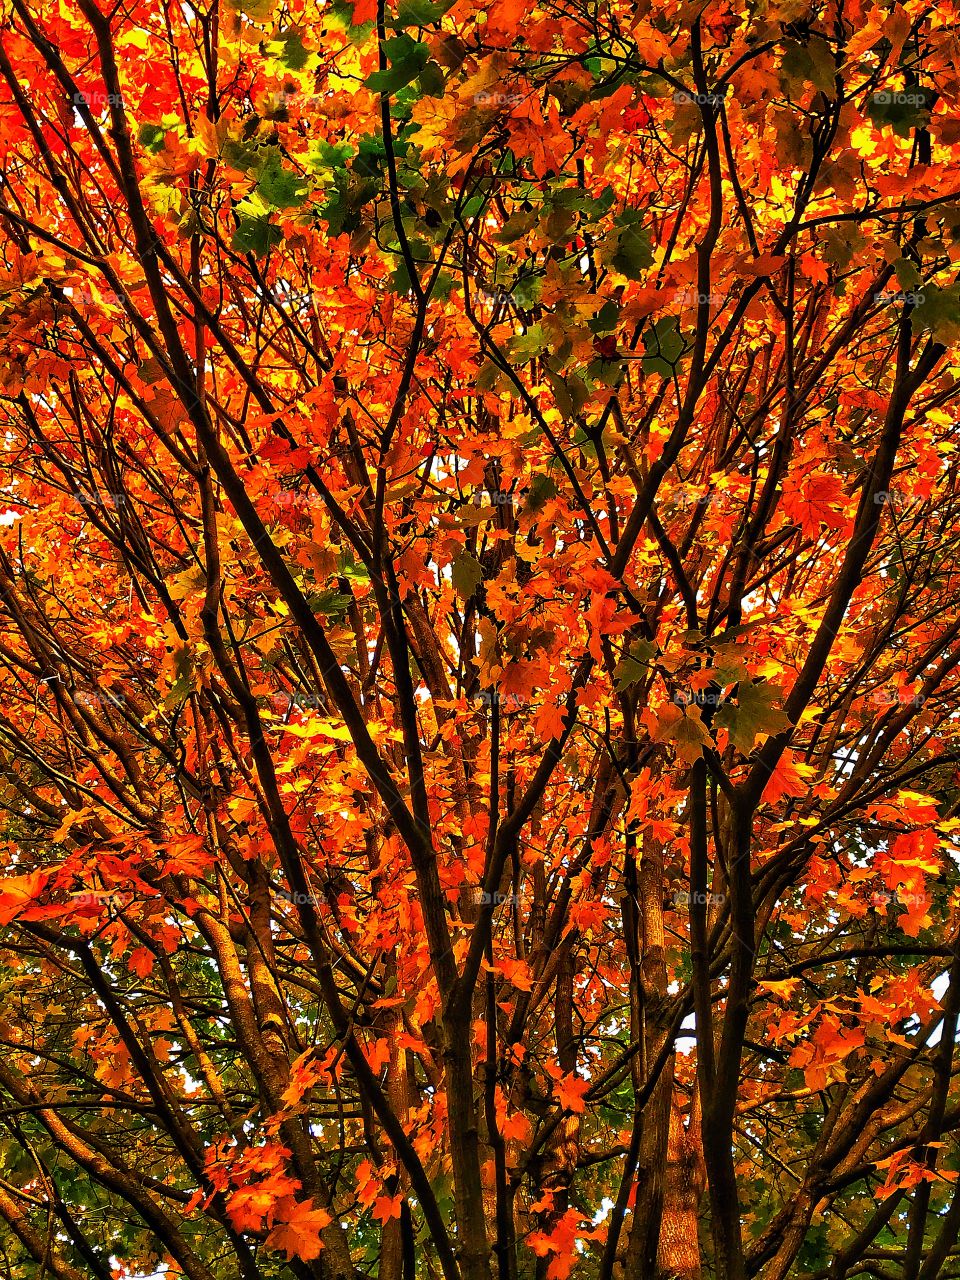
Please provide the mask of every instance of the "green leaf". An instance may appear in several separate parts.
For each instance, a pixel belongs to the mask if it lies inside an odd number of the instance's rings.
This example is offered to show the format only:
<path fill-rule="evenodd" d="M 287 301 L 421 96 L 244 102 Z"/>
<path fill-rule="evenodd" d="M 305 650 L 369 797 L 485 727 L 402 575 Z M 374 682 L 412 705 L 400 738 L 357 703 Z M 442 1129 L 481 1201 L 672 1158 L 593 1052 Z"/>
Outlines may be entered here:
<path fill-rule="evenodd" d="M 355 149 L 347 142 L 331 143 L 323 139 L 315 139 L 311 142 L 307 163 L 312 171 L 321 175 L 335 174 L 344 171 L 348 162 L 355 153 Z"/>
<path fill-rule="evenodd" d="M 300 71 L 305 69 L 310 59 L 314 56 L 315 51 L 304 46 L 300 31 L 296 29 L 292 29 L 276 34 L 266 45 L 267 52 L 284 66 L 293 71 Z"/>
<path fill-rule="evenodd" d="M 474 383 L 477 390 L 485 391 L 498 390 L 508 390 L 510 386 L 509 380 L 500 366 L 492 360 L 487 359 L 481 366 Z"/>
<path fill-rule="evenodd" d="M 622 657 L 615 670 L 617 690 L 622 692 L 648 675 L 650 666 L 657 654 L 657 647 L 652 643 L 642 639 L 633 643 L 627 653 Z"/>
<path fill-rule="evenodd" d="M 657 321 L 653 327 L 644 332 L 644 345 L 646 354 L 641 362 L 644 373 L 656 373 L 666 378 L 672 376 L 685 348 L 685 343 L 679 329 L 679 320 L 674 316 L 666 316 Z"/>
<path fill-rule="evenodd" d="M 537 210 L 521 210 L 512 214 L 503 225 L 499 232 L 495 233 L 495 239 L 502 244 L 510 244 L 529 232 L 537 222 Z"/>
<path fill-rule="evenodd" d="M 401 256 L 396 259 L 397 265 L 388 278 L 388 288 L 394 293 L 404 296 L 412 290 L 412 284 L 406 261 Z"/>
<path fill-rule="evenodd" d="M 463 599 L 467 600 L 473 596 L 483 579 L 483 570 L 479 562 L 468 552 L 464 550 L 459 553 L 452 563 L 452 580 L 454 588 Z"/>
<path fill-rule="evenodd" d="M 422 96 L 431 97 L 442 97 L 445 84 L 445 77 L 442 69 L 437 62 L 429 60 L 419 76 L 419 88 Z"/>
<path fill-rule="evenodd" d="M 419 76 L 428 62 L 430 50 L 427 44 L 414 41 L 406 32 L 383 42 L 383 50 L 390 63 L 389 67 L 371 74 L 364 83 L 366 87 L 376 92 L 392 96 Z"/>
<path fill-rule="evenodd" d="M 633 280 L 638 280 L 653 263 L 654 257 L 649 235 L 642 223 L 643 215 L 637 210 L 628 210 L 614 219 L 618 234 L 616 249 L 611 258 L 611 264 L 615 270 Z"/>
<path fill-rule="evenodd" d="M 732 643 L 712 645 L 713 664 L 710 670 L 711 677 L 720 687 L 747 681 L 749 678 L 746 666 L 745 647 Z"/>
<path fill-rule="evenodd" d="M 576 212 L 557 204 L 548 207 L 546 215 L 542 220 L 544 234 L 552 244 L 562 247 L 566 245 L 572 237 L 577 221 Z"/>
<path fill-rule="evenodd" d="M 451 8 L 451 0 L 400 0 L 396 17 L 388 24 L 394 29 L 413 27 L 426 27 L 438 21 Z"/>
<path fill-rule="evenodd" d="M 913 86 L 908 89 L 888 89 L 875 92 L 867 106 L 867 113 L 873 124 L 879 128 L 890 127 L 900 137 L 909 138 L 916 129 L 925 126 L 929 121 L 931 101 L 931 93 L 919 86 Z"/>
<path fill-rule="evenodd" d="M 257 172 L 262 161 L 262 148 L 255 142 L 239 140 L 228 136 L 224 140 L 221 146 L 221 157 L 228 166 L 241 172 L 252 173 Z"/>
<path fill-rule="evenodd" d="M 525 503 L 526 510 L 534 513 L 540 510 L 547 501 L 555 497 L 557 493 L 557 486 L 547 474 L 537 473 L 532 477 Z"/>
<path fill-rule="evenodd" d="M 753 750 L 756 737 L 760 734 L 775 735 L 791 728 L 791 723 L 787 716 L 772 704 L 782 699 L 782 690 L 776 683 L 766 681 L 754 682 L 744 680 L 738 686 L 736 706 L 726 702 L 717 712 L 714 722 L 716 726 L 726 728 L 734 745 L 746 756 Z"/>
<path fill-rule="evenodd" d="M 356 156 L 351 167 L 356 175 L 381 181 L 386 162 L 386 153 L 384 141 L 380 134 L 373 135 L 363 135 L 358 139 Z"/>
<path fill-rule="evenodd" d="M 960 336 L 960 285 L 956 284 L 940 288 L 934 285 L 924 284 L 919 294 L 922 299 L 915 308 L 913 315 L 914 326 L 918 329 L 932 331 L 936 339 L 945 343 L 955 342 Z"/>
<path fill-rule="evenodd" d="M 517 305 L 521 307 L 530 307 L 539 303 L 544 279 L 539 275 L 527 274 L 517 278 L 510 290 L 513 298 Z"/>
<path fill-rule="evenodd" d="M 852 223 L 845 223 L 840 226 L 823 228 L 817 234 L 823 245 L 823 255 L 827 262 L 844 271 L 849 266 L 854 256 L 865 248 L 867 241 L 856 225 Z"/>
<path fill-rule="evenodd" d="M 448 298 L 454 287 L 458 283 L 456 278 L 452 274 L 442 271 L 437 276 L 431 297 L 439 301 L 442 301 Z"/>
<path fill-rule="evenodd" d="M 266 203 L 275 208 L 286 208 L 299 207 L 309 189 L 309 183 L 297 173 L 284 167 L 279 151 L 271 150 L 261 168 L 256 187 L 257 192 Z"/>
<path fill-rule="evenodd" d="M 622 380 L 624 375 L 623 365 L 617 360 L 606 360 L 601 357 L 591 361 L 585 372 L 588 378 L 605 386 L 616 388 Z"/>
<path fill-rule="evenodd" d="M 821 41 L 812 41 L 808 44 L 787 43 L 780 67 L 781 79 L 793 98 L 799 98 L 807 84 L 811 84 L 829 97 L 836 92 L 836 65 L 829 47 Z"/>
<path fill-rule="evenodd" d="M 243 14 L 253 21 L 266 21 L 272 15 L 275 5 L 275 0 L 231 0 L 231 8 Z"/>
<path fill-rule="evenodd" d="M 174 709 L 186 701 L 192 690 L 194 669 L 190 646 L 186 644 L 176 649 L 174 656 L 174 681 L 169 692 L 164 699 L 164 706 L 169 709 Z"/>
<path fill-rule="evenodd" d="M 339 620 L 344 617 L 352 601 L 352 596 L 344 595 L 333 589 L 328 589 L 323 591 L 311 594 L 306 597 L 308 603 L 313 611 L 335 620 Z"/>
<path fill-rule="evenodd" d="M 138 131 L 138 140 L 145 149 L 154 154 L 163 149 L 166 130 L 161 124 L 142 123 Z"/>
<path fill-rule="evenodd" d="M 544 375 L 551 387 L 557 407 L 565 418 L 574 418 L 583 408 L 590 396 L 590 390 L 579 373 L 573 372 L 566 376 L 551 367 L 551 362 L 545 362 Z"/>
<path fill-rule="evenodd" d="M 920 284 L 921 278 L 917 267 L 910 259 L 900 258 L 893 265 L 898 282 L 905 291 L 913 290 Z"/>
<path fill-rule="evenodd" d="M 590 330 L 595 334 L 599 336 L 613 332 L 618 326 L 620 314 L 620 309 L 614 301 L 608 300 L 588 322 Z"/>
<path fill-rule="evenodd" d="M 541 326 L 537 324 L 530 327 L 525 333 L 515 336 L 508 341 L 508 347 L 511 363 L 518 365 L 524 365 L 539 355 L 548 348 L 549 340 Z"/>
<path fill-rule="evenodd" d="M 264 257 L 269 253 L 270 249 L 281 242 L 283 238 L 282 233 L 278 227 L 270 223 L 268 214 L 256 216 L 241 216 L 238 226 L 232 238 L 232 248 L 239 253 L 251 253 L 257 257 Z"/>
<path fill-rule="evenodd" d="M 349 580 L 365 583 L 369 581 L 369 572 L 365 565 L 355 559 L 349 548 L 342 551 L 339 556 L 339 571 L 341 575 Z"/>

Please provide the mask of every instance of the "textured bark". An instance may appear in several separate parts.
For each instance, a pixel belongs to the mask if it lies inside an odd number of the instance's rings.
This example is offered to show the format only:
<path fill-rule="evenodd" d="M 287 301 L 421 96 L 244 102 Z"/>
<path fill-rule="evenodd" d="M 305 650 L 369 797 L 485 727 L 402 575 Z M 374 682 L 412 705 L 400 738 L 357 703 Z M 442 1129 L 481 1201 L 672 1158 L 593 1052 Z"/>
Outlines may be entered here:
<path fill-rule="evenodd" d="M 390 1045 L 387 1088 L 390 1105 L 401 1123 L 406 1124 L 409 1110 L 409 1085 L 406 1067 L 406 1055 L 397 1045 L 397 1038 L 403 1032 L 402 1019 L 397 1009 L 390 1009 L 384 1012 L 382 1030 Z M 404 1221 L 394 1218 L 383 1225 L 378 1280 L 402 1280 L 404 1269 Z M 409 1187 L 409 1177 L 402 1168 L 398 1172 L 398 1189 L 405 1193 Z"/>
<path fill-rule="evenodd" d="M 651 1066 L 663 1049 L 669 1032 L 670 1010 L 667 1000 L 668 980 L 664 948 L 664 849 L 662 843 L 648 836 L 644 839 L 640 864 L 628 866 L 628 879 L 636 882 L 636 906 L 625 915 L 625 924 L 631 936 L 630 949 L 637 957 L 631 989 L 631 1039 L 643 1042 L 644 1052 L 633 1061 L 633 1087 L 638 1095 Z M 674 1083 L 673 1062 L 671 1058 L 644 1110 L 636 1175 L 635 1209 L 625 1260 L 625 1276 L 654 1275 L 665 1205 L 666 1169 Z"/>
<path fill-rule="evenodd" d="M 657 1274 L 664 1280 L 699 1280 L 701 1269 L 698 1235 L 698 1212 L 705 1181 L 696 1105 L 688 1125 L 675 1094 L 671 1106 L 664 1195 L 664 1209 L 660 1232 Z"/>

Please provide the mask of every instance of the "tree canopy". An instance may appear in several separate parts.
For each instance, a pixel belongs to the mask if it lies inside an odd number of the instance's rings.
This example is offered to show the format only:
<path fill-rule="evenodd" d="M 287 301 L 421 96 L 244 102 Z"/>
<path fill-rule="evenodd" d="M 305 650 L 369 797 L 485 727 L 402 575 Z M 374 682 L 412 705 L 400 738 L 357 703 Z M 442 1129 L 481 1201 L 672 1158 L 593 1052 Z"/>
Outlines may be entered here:
<path fill-rule="evenodd" d="M 903 0 L 489 0 L 199 0 L 5 0 L 0 37 L 0 1268 L 2 1280 L 237 1280 L 784 1280 L 960 1277 L 960 1086 L 955 1051 L 960 1003 L 960 498 L 957 433 L 960 398 L 960 39 L 956 4 Z"/>

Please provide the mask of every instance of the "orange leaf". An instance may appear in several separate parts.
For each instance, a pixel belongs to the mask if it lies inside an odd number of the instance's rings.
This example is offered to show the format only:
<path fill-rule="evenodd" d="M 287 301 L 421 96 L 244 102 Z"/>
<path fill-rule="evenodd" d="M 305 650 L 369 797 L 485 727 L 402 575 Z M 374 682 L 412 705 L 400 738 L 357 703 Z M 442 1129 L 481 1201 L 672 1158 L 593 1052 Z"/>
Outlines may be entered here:
<path fill-rule="evenodd" d="M 324 1247 L 320 1232 L 332 1222 L 331 1216 L 321 1208 L 310 1208 L 310 1202 L 294 1202 L 284 1216 L 284 1221 L 277 1223 L 265 1241 L 269 1247 L 285 1252 L 288 1258 L 296 1257 L 306 1261 L 314 1260 Z"/>
<path fill-rule="evenodd" d="M 43 890 L 49 877 L 47 872 L 35 871 L 29 874 L 0 879 L 0 925 L 8 924 L 18 917 L 22 912 L 30 906 Z"/>
<path fill-rule="evenodd" d="M 399 1219 L 401 1214 L 401 1208 L 403 1201 L 403 1196 L 397 1195 L 392 1197 L 384 1196 L 379 1197 L 375 1202 L 372 1209 L 373 1216 L 379 1221 L 384 1224 L 392 1219 Z"/>

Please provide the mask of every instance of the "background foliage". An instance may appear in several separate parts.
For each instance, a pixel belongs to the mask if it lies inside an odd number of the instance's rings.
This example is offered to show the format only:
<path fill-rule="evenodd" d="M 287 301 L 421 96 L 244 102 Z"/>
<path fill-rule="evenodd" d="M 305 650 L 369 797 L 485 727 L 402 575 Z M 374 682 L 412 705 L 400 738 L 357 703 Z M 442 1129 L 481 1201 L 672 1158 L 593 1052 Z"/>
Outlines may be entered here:
<path fill-rule="evenodd" d="M 529 0 L 177 5 L 7 0 L 0 49 L 0 485 L 0 803 L 4 812 L 0 890 L 0 1272 L 10 1280 L 147 1275 L 482 1280 L 692 1276 L 921 1279 L 957 1275 L 958 761 L 958 45 L 954 4 Z"/>

